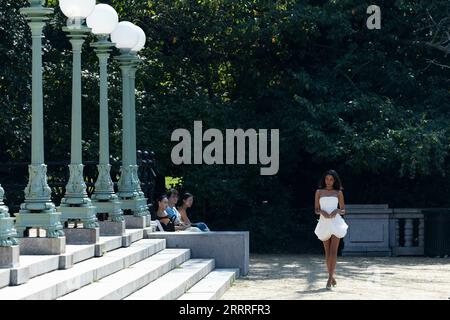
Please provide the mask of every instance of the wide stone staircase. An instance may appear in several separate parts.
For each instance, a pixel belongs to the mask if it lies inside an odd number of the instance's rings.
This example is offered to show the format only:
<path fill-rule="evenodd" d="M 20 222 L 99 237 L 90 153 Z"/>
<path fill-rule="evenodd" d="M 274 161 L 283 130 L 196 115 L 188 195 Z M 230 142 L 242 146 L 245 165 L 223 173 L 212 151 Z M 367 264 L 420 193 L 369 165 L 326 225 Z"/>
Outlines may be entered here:
<path fill-rule="evenodd" d="M 50 256 L 34 256 L 20 255 L 20 267 L 8 269 L 0 269 L 0 300 L 17 300 L 21 299 L 36 300 L 48 299 L 73 300 L 127 299 L 132 300 L 172 300 L 176 299 L 199 300 L 219 299 L 239 275 L 239 269 L 229 268 L 215 268 L 215 259 L 191 259 L 191 250 L 187 248 L 166 248 L 166 239 L 148 239 L 146 234 L 153 231 L 149 229 L 127 229 L 125 236 L 100 237 L 100 242 L 92 245 L 66 245 L 66 254 Z"/>

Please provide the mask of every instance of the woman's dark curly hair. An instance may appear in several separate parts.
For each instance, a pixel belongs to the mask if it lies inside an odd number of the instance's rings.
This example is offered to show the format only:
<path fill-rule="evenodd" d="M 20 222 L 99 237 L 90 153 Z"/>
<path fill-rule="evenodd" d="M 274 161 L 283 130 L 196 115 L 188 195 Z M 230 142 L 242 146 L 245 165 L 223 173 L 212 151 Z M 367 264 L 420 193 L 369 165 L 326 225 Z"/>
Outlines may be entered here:
<path fill-rule="evenodd" d="M 336 171 L 331 169 L 331 170 L 326 171 L 322 176 L 318 184 L 318 188 L 321 189 L 325 189 L 326 187 L 325 179 L 327 175 L 331 175 L 334 179 L 333 189 L 336 190 L 343 190 L 342 184 L 338 174 Z"/>

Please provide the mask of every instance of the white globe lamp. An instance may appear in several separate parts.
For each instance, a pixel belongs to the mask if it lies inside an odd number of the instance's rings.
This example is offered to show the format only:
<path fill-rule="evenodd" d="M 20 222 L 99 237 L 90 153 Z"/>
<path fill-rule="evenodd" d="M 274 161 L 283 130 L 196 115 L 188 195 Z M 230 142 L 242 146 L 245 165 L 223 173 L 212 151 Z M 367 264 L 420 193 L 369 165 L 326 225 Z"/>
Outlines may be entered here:
<path fill-rule="evenodd" d="M 81 27 L 83 20 L 91 14 L 95 8 L 96 2 L 95 0 L 59 0 L 59 4 L 60 8 L 63 13 L 68 19 L 67 25 L 72 28 Z"/>
<path fill-rule="evenodd" d="M 139 38 L 138 43 L 135 47 L 133 47 L 131 51 L 136 53 L 140 51 L 144 48 L 146 41 L 146 35 L 144 31 L 140 27 L 135 25 L 135 29 L 138 34 Z"/>
<path fill-rule="evenodd" d="M 117 26 L 119 22 L 119 18 L 117 13 L 115 9 L 109 5 L 105 4 L 98 4 L 90 15 L 86 19 L 87 26 L 92 29 L 91 33 L 98 35 L 109 35 L 114 31 Z"/>
<path fill-rule="evenodd" d="M 79 18 L 84 19 L 90 15 L 94 9 L 96 4 L 96 0 L 59 0 L 59 5 L 61 9 L 65 16 L 69 18 Z"/>
<path fill-rule="evenodd" d="M 121 21 L 123 22 L 119 22 L 117 26 L 111 35 L 111 39 L 113 43 L 115 43 L 117 48 L 123 51 L 130 51 L 139 44 L 139 35 L 135 27 L 135 25 L 130 22 L 126 21 Z"/>

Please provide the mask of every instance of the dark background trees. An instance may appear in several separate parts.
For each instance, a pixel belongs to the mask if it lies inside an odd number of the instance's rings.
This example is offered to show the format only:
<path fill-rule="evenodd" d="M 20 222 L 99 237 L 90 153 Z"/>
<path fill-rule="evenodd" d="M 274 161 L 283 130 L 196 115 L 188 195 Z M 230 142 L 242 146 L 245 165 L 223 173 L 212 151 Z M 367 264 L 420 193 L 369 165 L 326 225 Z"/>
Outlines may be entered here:
<path fill-rule="evenodd" d="M 253 251 L 281 251 L 302 252 L 321 248 L 313 236 L 314 216 L 312 212 L 313 196 L 320 174 L 332 167 L 341 174 L 347 203 L 387 203 L 392 207 L 450 207 L 449 188 L 446 175 L 449 171 L 449 73 L 449 47 L 450 5 L 448 0 L 421 1 L 417 0 L 377 1 L 344 0 L 334 1 L 199 0 L 195 1 L 169 0 L 112 0 L 103 2 L 115 7 L 121 18 L 139 24 L 148 35 L 147 47 L 142 53 L 145 60 L 139 71 L 137 81 L 138 147 L 156 151 L 160 174 L 183 178 L 181 189 L 196 194 L 193 220 L 205 220 L 214 229 L 245 229 L 251 231 Z M 0 161 L 29 161 L 30 93 L 30 37 L 28 29 L 18 11 L 27 1 L 0 0 L 0 124 Z M 204 128 L 255 128 L 280 129 L 280 172 L 275 176 L 259 176 L 259 166 L 201 166 L 174 166 L 170 160 L 172 131 L 178 128 L 192 129 L 194 120 L 202 120 Z M 65 22 L 55 0 L 49 0 L 47 5 L 55 7 L 55 14 L 45 32 L 44 58 L 46 146 L 46 159 L 66 159 L 69 155 L 71 64 L 70 46 L 61 28 Z M 98 145 L 98 114 L 97 61 L 92 49 L 86 43 L 83 64 L 84 159 L 96 160 Z M 111 151 L 114 157 L 120 157 L 121 144 L 120 73 L 114 61 L 110 66 Z M 372 4 L 381 6 L 382 30 L 368 30 L 366 8 Z"/>

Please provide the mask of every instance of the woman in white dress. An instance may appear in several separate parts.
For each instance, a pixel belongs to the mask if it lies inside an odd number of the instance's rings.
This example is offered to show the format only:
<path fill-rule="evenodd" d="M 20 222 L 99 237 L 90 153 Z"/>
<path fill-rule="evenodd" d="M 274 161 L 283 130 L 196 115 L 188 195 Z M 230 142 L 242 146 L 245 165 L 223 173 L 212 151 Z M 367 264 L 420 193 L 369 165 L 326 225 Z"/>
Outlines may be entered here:
<path fill-rule="evenodd" d="M 337 255 L 340 239 L 346 235 L 348 227 L 344 220 L 341 216 L 345 214 L 345 207 L 341 181 L 336 171 L 330 169 L 322 177 L 319 183 L 319 188 L 315 194 L 315 213 L 320 216 L 318 223 L 315 229 L 315 234 L 323 243 L 325 251 L 326 264 L 328 272 L 328 279 L 326 287 L 329 290 L 337 285 L 334 275 L 337 259 Z"/>

